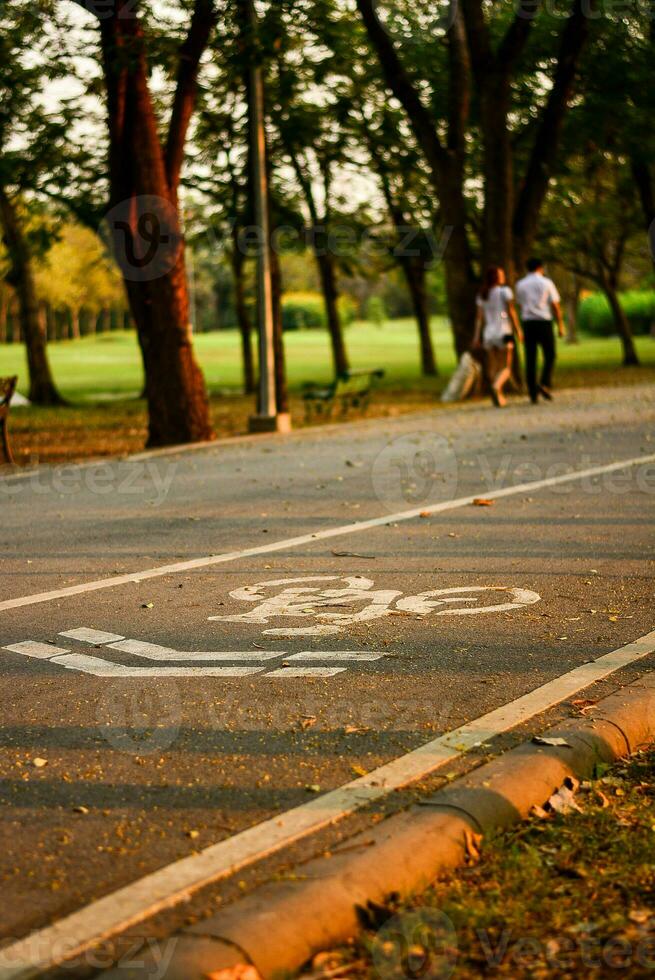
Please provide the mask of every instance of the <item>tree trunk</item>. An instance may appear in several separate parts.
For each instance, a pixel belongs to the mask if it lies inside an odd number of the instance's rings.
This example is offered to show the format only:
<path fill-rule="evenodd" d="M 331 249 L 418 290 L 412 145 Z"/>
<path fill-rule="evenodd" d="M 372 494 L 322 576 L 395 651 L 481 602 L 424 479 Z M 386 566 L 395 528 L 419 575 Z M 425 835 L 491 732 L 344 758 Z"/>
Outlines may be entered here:
<path fill-rule="evenodd" d="M 182 253 L 171 271 L 152 283 L 127 282 L 126 286 L 131 309 L 136 324 L 139 343 L 143 358 L 145 377 L 145 391 L 149 413 L 149 429 L 148 446 L 160 446 L 207 440 L 213 437 L 209 416 L 209 407 L 203 376 L 194 358 L 189 325 L 187 321 L 188 304 L 184 258 Z"/>
<path fill-rule="evenodd" d="M 71 339 L 79 339 L 81 335 L 80 322 L 80 310 L 76 307 L 72 307 L 70 311 Z"/>
<path fill-rule="evenodd" d="M 634 342 L 633 334 L 629 321 L 621 304 L 615 284 L 605 277 L 603 280 L 602 287 L 611 309 L 616 327 L 621 340 L 623 351 L 623 366 L 638 366 L 640 363 Z"/>
<path fill-rule="evenodd" d="M 274 348 L 276 384 L 276 405 L 278 413 L 289 413 L 289 404 L 283 332 L 282 304 L 283 286 L 281 267 L 278 254 L 275 248 L 271 245 L 270 249 L 271 261 L 271 273 L 273 304 Z"/>
<path fill-rule="evenodd" d="M 633 156 L 631 163 L 632 174 L 638 191 L 646 228 L 650 231 L 651 227 L 655 221 L 655 180 L 652 173 L 650 163 L 643 159 L 638 159 Z M 655 252 L 654 239 L 651 243 L 652 256 L 655 261 Z"/>
<path fill-rule="evenodd" d="M 57 333 L 56 320 L 52 306 L 47 300 L 44 305 L 45 307 L 45 315 L 47 327 L 47 337 L 48 341 L 57 341 Z"/>
<path fill-rule="evenodd" d="M 110 139 L 109 167 L 112 209 L 110 215 L 116 255 L 121 268 L 143 358 L 149 417 L 148 447 L 208 440 L 213 437 L 205 381 L 193 353 L 190 323 L 184 244 L 179 223 L 177 191 L 184 139 L 194 100 L 197 66 L 213 22 L 211 7 L 197 1 L 188 40 L 183 47 L 168 143 L 164 151 L 149 88 L 147 63 L 142 23 L 126 0 L 118 0 L 111 16 L 100 20 Z"/>
<path fill-rule="evenodd" d="M 9 343 L 18 343 L 21 341 L 20 320 L 20 315 L 18 311 L 18 303 L 14 298 L 14 301 L 10 303 L 8 314 L 9 338 Z"/>
<path fill-rule="evenodd" d="M 97 322 L 96 330 L 99 332 L 106 333 L 112 331 L 112 313 L 111 309 L 107 307 L 103 307 L 100 312 Z"/>
<path fill-rule="evenodd" d="M 567 344 L 574 345 L 578 343 L 577 324 L 578 308 L 580 300 L 581 282 L 578 276 L 573 273 L 572 282 L 572 287 L 567 318 Z"/>
<path fill-rule="evenodd" d="M 63 400 L 56 389 L 51 373 L 47 354 L 46 339 L 39 316 L 39 308 L 29 248 L 23 234 L 14 204 L 0 185 L 0 215 L 10 267 L 11 283 L 18 297 L 20 320 L 26 348 L 29 377 L 29 399 L 33 404 L 52 405 L 62 404 Z"/>
<path fill-rule="evenodd" d="M 349 363 L 344 342 L 341 319 L 338 307 L 338 291 L 334 258 L 326 251 L 315 251 L 316 258 L 324 300 L 328 328 L 331 344 L 334 369 L 336 375 L 341 375 L 347 372 L 349 368 Z"/>
<path fill-rule="evenodd" d="M 513 285 L 515 277 L 512 225 L 514 208 L 513 164 L 508 119 L 506 87 L 502 78 L 496 81 L 492 72 L 481 92 L 482 111 L 484 206 L 482 244 L 482 273 L 490 266 L 499 266 L 505 270 L 508 282 Z"/>
<path fill-rule="evenodd" d="M 233 274 L 236 316 L 241 339 L 244 388 L 247 395 L 256 392 L 256 381 L 252 339 L 252 326 L 246 301 L 244 269 L 245 258 L 239 247 L 236 235 L 232 253 L 232 268 Z"/>
<path fill-rule="evenodd" d="M 421 356 L 421 363 L 423 376 L 437 376 L 438 372 L 430 329 L 430 321 L 425 266 L 420 259 L 416 260 L 409 257 L 402 261 L 402 266 L 411 297 L 418 328 Z"/>
<path fill-rule="evenodd" d="M 7 343 L 8 304 L 8 300 L 7 289 L 3 287 L 0 287 L 0 343 Z"/>

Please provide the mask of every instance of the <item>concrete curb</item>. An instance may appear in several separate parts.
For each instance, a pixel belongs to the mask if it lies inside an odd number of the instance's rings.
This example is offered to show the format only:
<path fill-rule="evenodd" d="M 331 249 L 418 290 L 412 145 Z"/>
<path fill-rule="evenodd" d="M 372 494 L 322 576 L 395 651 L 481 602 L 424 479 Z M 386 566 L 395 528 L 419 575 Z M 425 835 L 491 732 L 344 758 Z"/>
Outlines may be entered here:
<path fill-rule="evenodd" d="M 299 868 L 295 880 L 268 883 L 219 914 L 180 933 L 165 975 L 166 980 L 202 980 L 238 965 L 254 965 L 264 980 L 298 969 L 319 951 L 341 944 L 360 929 L 358 910 L 372 903 L 383 903 L 391 893 L 404 897 L 425 889 L 442 870 L 463 864 L 472 834 L 488 835 L 525 818 L 534 805 L 543 805 L 569 775 L 581 779 L 591 777 L 598 762 L 610 763 L 655 741 L 655 672 L 651 672 L 638 682 L 603 700 L 586 719 L 574 719 L 549 730 L 548 737 L 562 737 L 568 745 L 559 747 L 528 742 L 476 770 L 456 783 L 348 841 L 346 853 L 315 859 Z M 138 969 L 121 966 L 103 974 L 104 980 L 141 980 L 155 964 L 143 953 Z"/>

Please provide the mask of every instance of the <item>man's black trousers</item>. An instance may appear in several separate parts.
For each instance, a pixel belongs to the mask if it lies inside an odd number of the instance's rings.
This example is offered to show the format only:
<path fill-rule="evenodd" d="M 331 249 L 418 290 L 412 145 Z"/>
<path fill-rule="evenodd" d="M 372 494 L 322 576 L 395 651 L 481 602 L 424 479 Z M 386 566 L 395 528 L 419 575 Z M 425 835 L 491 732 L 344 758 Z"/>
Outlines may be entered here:
<path fill-rule="evenodd" d="M 554 330 L 552 320 L 525 320 L 523 324 L 526 358 L 526 376 L 530 396 L 533 401 L 537 399 L 540 385 L 548 389 L 551 387 L 553 369 L 556 357 L 556 350 Z M 537 354 L 540 346 L 543 354 L 543 365 L 540 380 L 537 380 Z"/>

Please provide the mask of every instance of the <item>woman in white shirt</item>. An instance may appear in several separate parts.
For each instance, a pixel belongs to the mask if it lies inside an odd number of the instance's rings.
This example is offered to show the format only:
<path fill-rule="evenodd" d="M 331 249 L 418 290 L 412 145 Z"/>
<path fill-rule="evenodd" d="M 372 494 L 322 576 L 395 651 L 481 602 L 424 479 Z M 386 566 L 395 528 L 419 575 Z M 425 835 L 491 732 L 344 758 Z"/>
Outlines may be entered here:
<path fill-rule="evenodd" d="M 503 269 L 493 265 L 487 271 L 483 285 L 477 297 L 477 310 L 474 340 L 474 346 L 480 346 L 480 341 L 486 353 L 487 369 L 491 386 L 492 398 L 496 406 L 501 407 L 507 404 L 503 389 L 511 375 L 515 338 L 522 341 L 522 332 L 514 304 L 513 292 L 506 284 L 506 277 Z"/>

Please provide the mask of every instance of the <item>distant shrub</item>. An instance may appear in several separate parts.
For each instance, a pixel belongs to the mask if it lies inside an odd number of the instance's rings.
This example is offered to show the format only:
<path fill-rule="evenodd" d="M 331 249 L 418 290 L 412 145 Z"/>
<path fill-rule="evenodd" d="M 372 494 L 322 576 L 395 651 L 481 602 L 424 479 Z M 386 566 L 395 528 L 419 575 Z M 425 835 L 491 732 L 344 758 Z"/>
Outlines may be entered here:
<path fill-rule="evenodd" d="M 347 293 L 339 297 L 338 306 L 343 327 L 351 325 L 358 316 L 359 310 L 357 302 Z"/>
<path fill-rule="evenodd" d="M 379 296 L 371 296 L 366 305 L 366 320 L 375 326 L 382 327 L 388 318 L 385 304 L 383 298 Z"/>
<path fill-rule="evenodd" d="M 581 301 L 578 307 L 577 321 L 579 330 L 598 336 L 611 336 L 616 332 L 612 313 L 606 298 L 603 293 L 593 293 Z M 643 291 L 632 290 L 621 293 L 619 297 L 635 335 L 648 335 L 651 331 L 651 326 L 655 321 L 655 290 Z"/>
<path fill-rule="evenodd" d="M 282 305 L 283 327 L 285 331 L 308 329 L 319 329 L 327 327 L 327 319 L 322 295 L 318 293 L 306 292 L 287 293 L 283 299 Z M 348 326 L 355 318 L 357 314 L 357 306 L 350 296 L 344 295 L 339 298 L 338 305 L 343 326 Z"/>
<path fill-rule="evenodd" d="M 326 319 L 323 299 L 320 294 L 307 292 L 287 293 L 283 298 L 282 307 L 283 326 L 284 330 L 318 329 L 326 326 Z"/>

